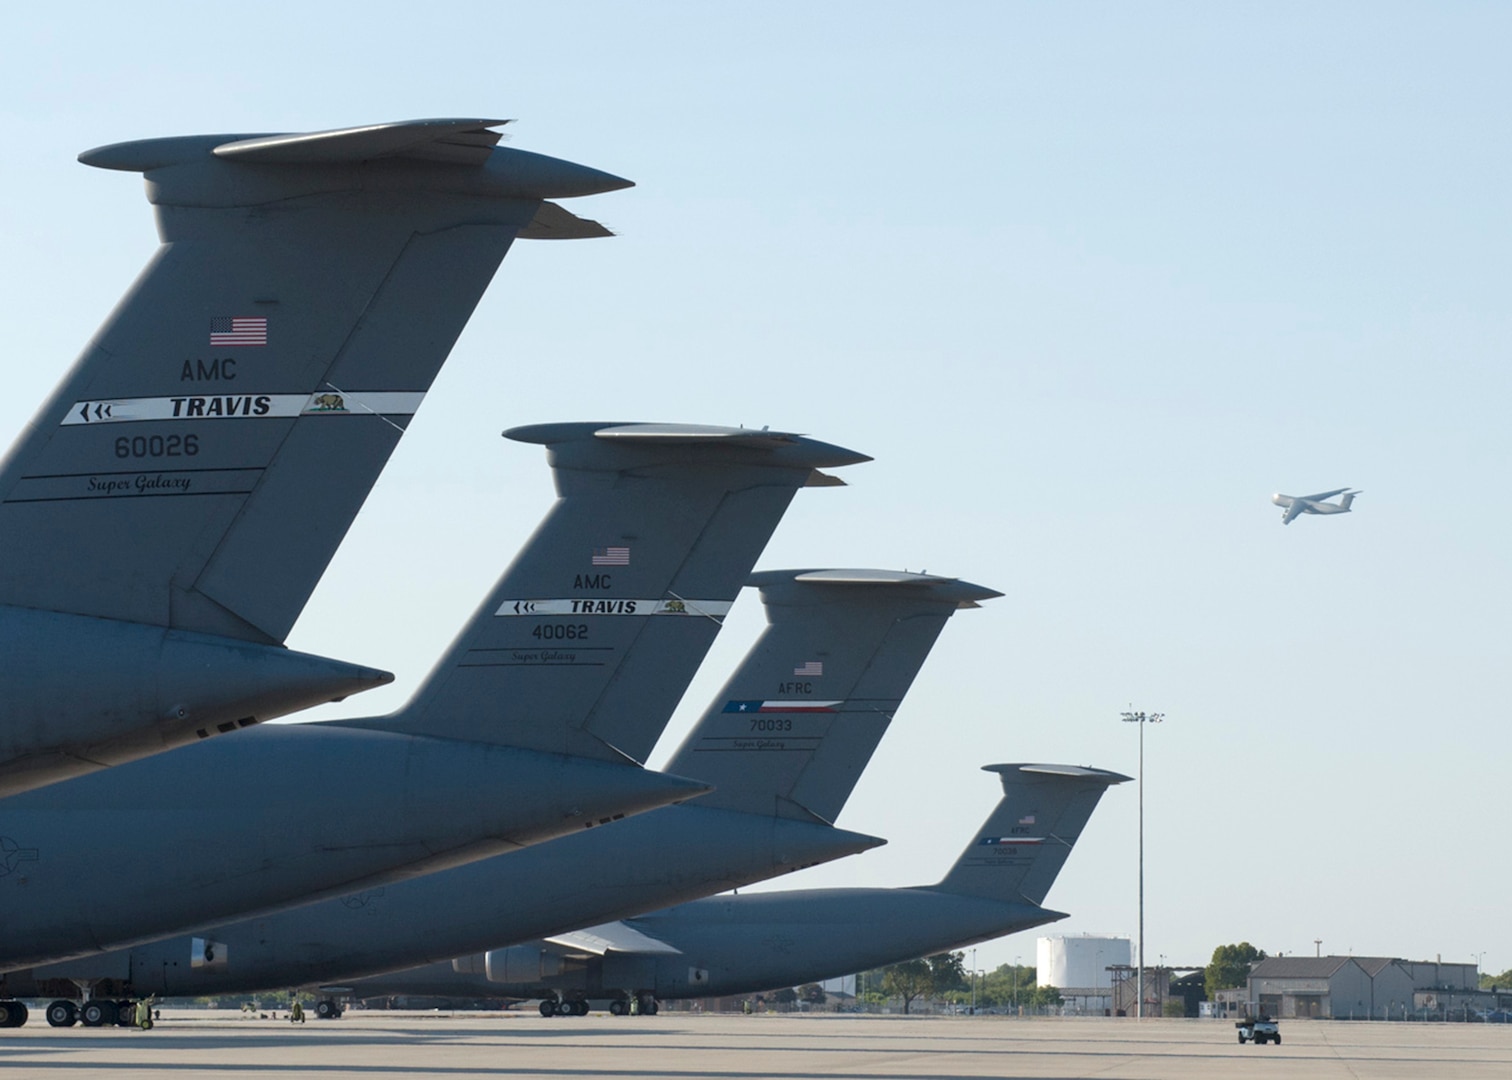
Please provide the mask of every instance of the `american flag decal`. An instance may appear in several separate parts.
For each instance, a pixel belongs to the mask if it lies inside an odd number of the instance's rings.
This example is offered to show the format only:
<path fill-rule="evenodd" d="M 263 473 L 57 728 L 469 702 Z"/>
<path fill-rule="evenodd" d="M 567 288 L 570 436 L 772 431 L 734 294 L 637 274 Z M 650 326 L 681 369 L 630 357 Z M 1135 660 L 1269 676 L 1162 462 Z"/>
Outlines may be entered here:
<path fill-rule="evenodd" d="M 1029 814 L 1018 819 L 1018 824 L 1023 825 L 1031 825 L 1036 823 L 1036 816 L 1033 814 Z"/>
<path fill-rule="evenodd" d="M 238 346 L 267 346 L 267 325 L 268 321 L 266 317 L 218 317 L 211 319 L 209 344 L 213 347 Z"/>
<path fill-rule="evenodd" d="M 808 661 L 794 669 L 794 675 L 798 677 L 813 677 L 822 676 L 823 672 L 823 663 L 820 661 Z"/>
<path fill-rule="evenodd" d="M 630 562 L 630 548 L 626 546 L 610 546 L 592 549 L 591 565 L 598 566 L 628 566 Z"/>

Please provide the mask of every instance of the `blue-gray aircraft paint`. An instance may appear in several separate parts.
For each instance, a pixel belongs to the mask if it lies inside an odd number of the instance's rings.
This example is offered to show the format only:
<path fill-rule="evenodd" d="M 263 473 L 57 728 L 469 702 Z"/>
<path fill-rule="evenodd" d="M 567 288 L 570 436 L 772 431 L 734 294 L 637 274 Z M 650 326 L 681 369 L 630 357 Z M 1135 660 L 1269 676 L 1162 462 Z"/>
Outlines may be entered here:
<path fill-rule="evenodd" d="M 80 156 L 89 166 L 143 172 L 163 245 L 1 462 L 0 466 L 0 796 L 257 723 L 391 680 L 387 672 L 287 651 L 282 643 L 514 238 L 607 235 L 545 199 L 625 188 L 629 182 L 580 165 L 495 146 L 494 120 L 402 122 L 326 133 L 251 138 L 234 134 L 152 139 L 99 148 Z"/>
<path fill-rule="evenodd" d="M 958 948 L 1064 918 L 1064 914 L 1040 906 L 1106 787 L 1129 779 L 1116 773 L 1074 766 L 999 765 L 986 767 L 1001 776 L 1004 795 L 945 878 L 936 885 L 893 889 L 842 888 L 751 893 L 707 898 L 583 933 L 525 944 L 385 978 L 361 981 L 353 988 L 359 996 L 401 994 L 626 1000 L 631 994 L 647 1000 L 741 994 L 803 984 Z M 624 937 L 636 938 L 642 945 L 596 951 L 583 946 Z"/>
<path fill-rule="evenodd" d="M 770 624 L 673 758 L 718 785 L 712 795 L 605 828 L 375 891 L 201 931 L 104 957 L 50 972 L 7 977 L 0 994 L 72 993 L 62 975 L 100 980 L 102 991 L 183 995 L 323 984 L 452 956 L 713 893 L 873 846 L 878 840 L 833 828 L 825 820 L 840 809 L 950 614 L 997 593 L 962 581 L 930 575 L 869 571 L 795 570 L 755 574 Z M 765 711 L 739 709 L 758 700 Z"/>
<path fill-rule="evenodd" d="M 685 689 L 720 625 L 709 613 L 729 606 L 797 488 L 816 482 L 816 468 L 864 460 L 865 456 L 804 437 L 721 428 L 581 423 L 520 428 L 511 436 L 547 446 L 561 494 L 546 519 L 414 698 L 414 705 L 376 720 L 258 728 L 235 740 L 213 740 L 0 801 L 0 833 L 38 856 L 0 878 L 0 909 L 5 912 L 0 969 L 59 960 L 484 857 L 698 793 L 704 785 L 645 771 L 629 751 L 671 712 L 649 722 L 634 707 L 642 693 L 658 709 Z M 615 563 L 609 583 L 582 584 L 607 559 Z M 522 600 L 537 609 L 528 615 L 514 611 Z M 656 676 L 633 675 L 651 664 Z M 560 693 L 565 678 L 578 692 Z"/>

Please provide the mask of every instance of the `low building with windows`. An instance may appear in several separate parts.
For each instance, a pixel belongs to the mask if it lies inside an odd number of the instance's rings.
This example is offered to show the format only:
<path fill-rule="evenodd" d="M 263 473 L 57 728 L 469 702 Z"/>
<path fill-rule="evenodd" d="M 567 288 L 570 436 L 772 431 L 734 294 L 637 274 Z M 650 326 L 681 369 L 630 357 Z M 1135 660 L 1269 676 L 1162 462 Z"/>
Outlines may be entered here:
<path fill-rule="evenodd" d="M 1420 1016 L 1425 1001 L 1453 995 L 1456 1001 L 1478 993 L 1478 971 L 1474 964 L 1443 963 L 1438 961 L 1408 961 L 1394 958 L 1337 956 L 1319 957 L 1292 956 L 1268 958 L 1255 964 L 1246 983 L 1250 1011 L 1278 1018 L 1363 1019 L 1406 1019 Z"/>

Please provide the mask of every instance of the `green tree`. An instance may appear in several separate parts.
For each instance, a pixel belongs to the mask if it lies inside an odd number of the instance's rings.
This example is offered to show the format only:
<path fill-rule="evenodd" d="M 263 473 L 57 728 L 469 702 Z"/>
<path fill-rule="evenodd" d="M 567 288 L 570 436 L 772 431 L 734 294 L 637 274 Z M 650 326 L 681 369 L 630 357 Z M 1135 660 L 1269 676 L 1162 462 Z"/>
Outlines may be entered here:
<path fill-rule="evenodd" d="M 1031 965 L 1020 965 L 1004 964 L 982 976 L 978 988 L 978 1004 L 987 1007 L 1011 1007 L 1030 1004 L 1032 996 L 1036 988 L 1037 968 Z"/>
<path fill-rule="evenodd" d="M 1479 977 L 1479 985 L 1481 989 L 1489 989 L 1493 987 L 1504 988 L 1512 988 L 1512 969 L 1508 969 L 1500 974 L 1482 973 Z"/>
<path fill-rule="evenodd" d="M 902 998 L 904 1015 L 910 1014 L 912 1001 L 921 996 L 926 996 L 933 992 L 933 976 L 931 966 L 927 960 L 919 959 L 893 965 L 882 969 L 884 991 L 890 995 Z"/>
<path fill-rule="evenodd" d="M 964 966 L 965 958 L 964 952 L 956 951 L 937 954 L 926 958 L 931 974 L 931 993 L 936 995 L 956 991 L 969 991 L 969 980 Z"/>
<path fill-rule="evenodd" d="M 1209 1000 L 1215 1000 L 1217 990 L 1236 988 L 1246 986 L 1251 964 L 1266 957 L 1265 952 L 1257 949 L 1247 942 L 1216 947 L 1206 968 L 1204 982 L 1206 994 Z"/>
<path fill-rule="evenodd" d="M 1052 986 L 1033 987 L 1027 998 L 1027 1003 L 1033 1007 L 1059 1006 L 1063 1003 L 1063 999 L 1058 989 Z"/>
<path fill-rule="evenodd" d="M 808 983 L 798 988 L 798 995 L 801 1000 L 812 1005 L 822 1005 L 827 1001 L 827 996 L 821 985 L 817 983 Z"/>
<path fill-rule="evenodd" d="M 777 1005 L 785 1007 L 791 1007 L 798 999 L 798 994 L 793 988 L 783 988 L 773 992 L 770 996 L 770 1000 Z"/>

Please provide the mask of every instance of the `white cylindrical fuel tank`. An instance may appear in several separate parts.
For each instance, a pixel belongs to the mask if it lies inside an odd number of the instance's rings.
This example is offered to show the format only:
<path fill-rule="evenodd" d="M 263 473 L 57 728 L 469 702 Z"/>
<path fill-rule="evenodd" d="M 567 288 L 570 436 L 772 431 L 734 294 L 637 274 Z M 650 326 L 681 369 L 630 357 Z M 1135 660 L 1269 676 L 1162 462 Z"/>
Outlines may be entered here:
<path fill-rule="evenodd" d="M 1080 990 L 1110 987 L 1113 975 L 1105 969 L 1112 965 L 1130 965 L 1132 952 L 1130 939 L 1110 936 L 1076 935 L 1056 935 L 1037 938 L 1037 985 Z"/>

